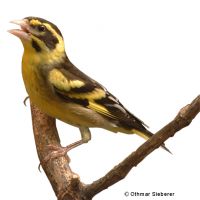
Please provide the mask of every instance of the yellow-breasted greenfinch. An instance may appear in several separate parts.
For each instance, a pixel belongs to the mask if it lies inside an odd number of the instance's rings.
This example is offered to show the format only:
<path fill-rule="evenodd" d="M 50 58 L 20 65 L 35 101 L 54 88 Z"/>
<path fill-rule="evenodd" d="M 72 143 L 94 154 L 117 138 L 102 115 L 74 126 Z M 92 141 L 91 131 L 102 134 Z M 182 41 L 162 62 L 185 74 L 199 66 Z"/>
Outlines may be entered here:
<path fill-rule="evenodd" d="M 72 144 L 70 149 L 87 142 L 91 139 L 90 128 L 96 127 L 105 129 L 114 132 L 120 132 L 128 134 L 136 133 L 138 135 L 146 139 L 150 138 L 153 134 L 146 128 L 144 123 L 125 108 L 116 97 L 111 94 L 106 88 L 74 66 L 67 56 L 65 50 L 63 37 L 57 26 L 50 22 L 41 18 L 35 17 L 26 17 L 25 19 L 12 21 L 12 23 L 19 25 L 22 29 L 15 29 L 8 31 L 11 33 L 20 38 L 24 47 L 24 52 L 22 62 L 22 74 L 26 90 L 30 98 L 30 101 L 40 108 L 44 112 L 49 115 L 62 121 L 79 128 L 82 138 L 81 140 Z M 162 146 L 165 150 L 169 151 L 164 144 Z M 65 148 L 66 153 L 70 148 Z"/>

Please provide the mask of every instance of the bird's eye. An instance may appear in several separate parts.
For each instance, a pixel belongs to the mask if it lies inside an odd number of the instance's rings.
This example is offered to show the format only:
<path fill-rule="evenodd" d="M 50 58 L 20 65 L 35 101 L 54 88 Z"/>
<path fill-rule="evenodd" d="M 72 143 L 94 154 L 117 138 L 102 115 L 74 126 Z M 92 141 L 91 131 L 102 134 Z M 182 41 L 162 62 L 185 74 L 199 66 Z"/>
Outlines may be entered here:
<path fill-rule="evenodd" d="M 44 32 L 46 29 L 47 28 L 43 25 L 38 25 L 40 26 L 37 26 L 38 31 L 40 32 Z"/>

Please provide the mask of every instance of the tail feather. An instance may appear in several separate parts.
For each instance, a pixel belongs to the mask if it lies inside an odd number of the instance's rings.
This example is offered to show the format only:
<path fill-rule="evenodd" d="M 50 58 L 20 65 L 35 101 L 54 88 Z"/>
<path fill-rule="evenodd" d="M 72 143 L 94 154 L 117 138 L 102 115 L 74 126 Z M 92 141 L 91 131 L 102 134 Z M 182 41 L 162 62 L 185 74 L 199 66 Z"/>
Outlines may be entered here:
<path fill-rule="evenodd" d="M 147 140 L 154 135 L 154 134 L 149 131 L 146 129 L 143 131 L 139 131 L 135 129 L 131 130 L 139 136 L 145 139 L 146 140 Z M 162 148 L 171 154 L 173 153 L 166 147 L 164 143 L 161 145 Z"/>
<path fill-rule="evenodd" d="M 164 143 L 161 145 L 162 148 L 171 154 L 173 153 L 166 147 Z"/>

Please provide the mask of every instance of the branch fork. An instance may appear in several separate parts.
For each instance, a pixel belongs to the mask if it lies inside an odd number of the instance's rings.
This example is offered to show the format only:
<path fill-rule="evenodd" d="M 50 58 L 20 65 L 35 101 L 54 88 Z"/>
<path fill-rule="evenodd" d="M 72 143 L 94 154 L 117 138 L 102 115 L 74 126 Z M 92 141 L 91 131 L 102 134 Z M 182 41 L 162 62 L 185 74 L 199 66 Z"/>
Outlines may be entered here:
<path fill-rule="evenodd" d="M 188 126 L 200 111 L 200 94 L 189 104 L 182 108 L 174 119 L 168 124 L 161 129 L 147 141 L 140 146 L 137 150 L 133 152 L 128 156 L 120 163 L 114 167 L 105 175 L 99 179 L 90 184 L 85 184 L 80 181 L 80 176 L 74 173 L 71 169 L 69 165 L 70 159 L 64 156 L 54 159 L 50 160 L 45 164 L 42 163 L 43 160 L 49 153 L 47 146 L 50 145 L 61 147 L 57 129 L 56 126 L 55 119 L 41 112 L 36 106 L 31 103 L 31 108 L 33 128 L 34 135 L 38 156 L 45 172 L 58 199 L 59 200 L 91 200 L 94 196 L 126 177 L 126 176 L 132 168 L 136 166 L 147 156 L 152 152 L 159 147 L 169 138 L 174 136 L 178 131 L 187 126 Z"/>

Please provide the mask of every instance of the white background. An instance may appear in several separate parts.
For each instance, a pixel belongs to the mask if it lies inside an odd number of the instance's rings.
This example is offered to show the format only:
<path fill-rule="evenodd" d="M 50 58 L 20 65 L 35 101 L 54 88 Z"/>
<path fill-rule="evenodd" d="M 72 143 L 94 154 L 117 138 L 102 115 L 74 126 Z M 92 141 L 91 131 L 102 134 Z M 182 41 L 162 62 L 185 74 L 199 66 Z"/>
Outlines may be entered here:
<path fill-rule="evenodd" d="M 1 160 L 0 167 L 0 199 L 5 200 L 9 199 L 34 200 L 56 199 L 44 172 L 40 173 L 37 168 L 39 162 L 37 156 L 33 137 L 31 119 L 29 106 L 25 107 L 22 102 L 27 95 L 25 91 L 21 75 L 21 60 L 23 49 L 20 40 L 5 31 L 17 26 L 9 24 L 10 20 L 23 18 L 27 16 L 38 16 L 49 20 L 57 24 L 64 36 L 66 45 L 66 50 L 72 62 L 82 70 L 101 83 L 112 93 L 132 112 L 148 124 L 153 132 L 157 131 L 175 117 L 180 108 L 191 102 L 199 93 L 200 39 L 200 1 L 171 0 L 165 1 L 101 0 L 97 1 L 91 0 L 26 1 L 22 0 L 14 1 L 8 0 L 0 5 L 0 53 L 1 57 L 0 70 L 1 111 L 0 120 L 0 156 Z M 165 200 L 199 199 L 199 185 L 200 175 L 199 152 L 200 116 L 198 116 L 189 127 L 184 129 L 166 142 L 167 147 L 174 153 L 171 155 L 161 149 L 156 150 L 128 174 L 127 178 L 104 191 L 95 197 L 94 200 L 105 200 L 112 199 L 119 200 L 134 199 L 134 197 L 125 197 L 123 192 L 175 192 L 175 197 L 138 197 L 137 199 L 144 200 L 160 199 Z M 92 129 L 92 141 L 88 144 L 77 148 L 70 152 L 72 170 L 81 175 L 81 180 L 86 183 L 90 183 L 103 175 L 145 141 L 134 135 L 114 134 L 101 129 Z M 80 138 L 78 129 L 58 121 L 58 127 L 63 146 Z"/>

